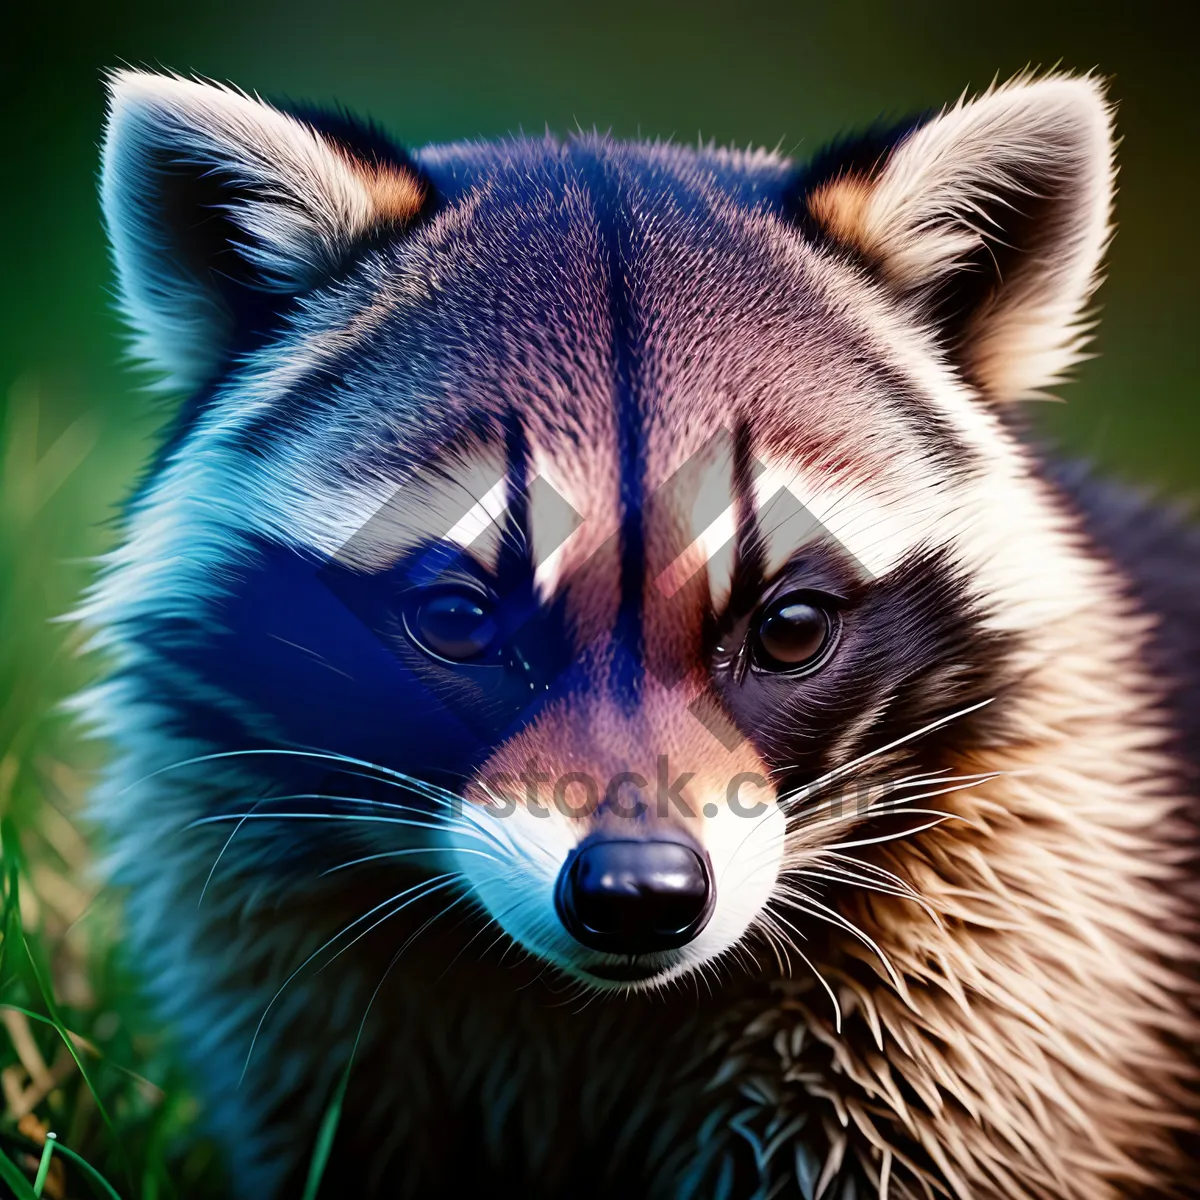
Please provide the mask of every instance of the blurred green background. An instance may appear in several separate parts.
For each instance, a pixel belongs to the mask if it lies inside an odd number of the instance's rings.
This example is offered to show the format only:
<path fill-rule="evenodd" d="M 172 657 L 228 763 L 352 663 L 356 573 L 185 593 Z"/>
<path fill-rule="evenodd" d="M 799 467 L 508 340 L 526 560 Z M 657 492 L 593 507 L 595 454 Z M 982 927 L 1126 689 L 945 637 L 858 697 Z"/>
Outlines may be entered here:
<path fill-rule="evenodd" d="M 1200 247 L 1193 216 L 1200 175 L 1194 142 L 1196 51 L 1185 4 L 933 3 L 654 4 L 316 3 L 312 0 L 201 3 L 72 3 L 8 12 L 0 50 L 5 101 L 0 277 L 0 803 L 5 912 L 0 970 L 0 1070 L 6 1108 L 0 1123 L 0 1150 L 28 1168 L 51 1125 L 120 1183 L 121 1195 L 198 1194 L 212 1166 L 187 1138 L 191 1112 L 113 954 L 120 917 L 90 881 L 78 807 L 99 750 L 85 745 L 54 706 L 92 671 L 67 627 L 47 620 L 68 610 L 90 570 L 86 560 L 111 544 L 113 508 L 129 489 L 160 420 L 124 364 L 95 192 L 103 69 L 124 63 L 203 73 L 275 96 L 340 103 L 375 116 L 406 143 L 596 125 L 619 134 L 779 145 L 802 158 L 839 130 L 943 103 L 1031 64 L 1099 70 L 1111 79 L 1122 137 L 1118 236 L 1111 254 L 1097 352 L 1064 394 L 1068 404 L 1039 406 L 1036 417 L 1055 438 L 1115 473 L 1189 499 L 1200 489 L 1195 391 Z M 82 1177 L 58 1164 L 44 1185 L 46 1195 L 70 1195 Z M 71 1043 L 89 1077 L 85 1081 L 62 1033 L 86 1040 Z"/>

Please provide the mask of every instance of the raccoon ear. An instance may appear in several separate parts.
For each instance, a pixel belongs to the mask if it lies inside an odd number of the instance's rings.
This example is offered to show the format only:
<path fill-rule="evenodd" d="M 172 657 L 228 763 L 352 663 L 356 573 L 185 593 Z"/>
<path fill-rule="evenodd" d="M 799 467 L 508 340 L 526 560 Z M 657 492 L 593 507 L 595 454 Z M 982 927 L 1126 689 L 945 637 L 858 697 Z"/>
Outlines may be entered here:
<path fill-rule="evenodd" d="M 102 154 L 101 199 L 118 275 L 123 310 L 135 332 L 134 351 L 165 374 L 168 386 L 192 389 L 211 380 L 240 345 L 291 297 L 300 294 L 337 269 L 363 240 L 411 221 L 421 208 L 425 194 L 418 174 L 382 138 L 339 118 L 333 134 L 228 87 L 150 73 L 119 71 L 108 77 L 109 107 Z"/>
<path fill-rule="evenodd" d="M 1081 358 L 1089 328 L 1085 307 L 1097 283 L 1098 267 L 1109 239 L 1114 182 L 1112 111 L 1096 78 L 1025 75 L 904 130 L 889 147 L 867 142 L 815 164 L 805 184 L 806 219 L 826 238 L 851 251 L 933 323 L 952 360 L 985 396 L 1001 401 L 1040 395 Z"/>

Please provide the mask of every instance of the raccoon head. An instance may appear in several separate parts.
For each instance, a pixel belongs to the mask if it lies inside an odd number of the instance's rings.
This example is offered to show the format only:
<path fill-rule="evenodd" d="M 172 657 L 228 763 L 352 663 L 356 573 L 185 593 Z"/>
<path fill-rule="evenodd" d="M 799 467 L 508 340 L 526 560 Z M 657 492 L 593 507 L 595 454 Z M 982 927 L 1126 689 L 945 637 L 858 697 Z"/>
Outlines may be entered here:
<path fill-rule="evenodd" d="M 284 111 L 228 88 L 125 71 L 113 77 L 101 189 L 134 349 L 189 399 L 130 513 L 128 532 L 86 614 L 119 663 L 108 730 L 145 767 L 160 741 L 238 759 L 239 791 L 185 817 L 260 816 L 221 866 L 252 888 L 261 875 L 312 897 L 353 886 L 346 862 L 458 884 L 521 946 L 596 987 L 648 988 L 735 956 L 757 935 L 793 950 L 822 923 L 849 925 L 826 890 L 851 881 L 909 902 L 906 869 L 937 855 L 936 829 L 956 795 L 987 776 L 972 767 L 978 746 L 1006 737 L 1007 699 L 1049 655 L 1046 638 L 1077 606 L 1081 578 L 1008 421 L 1011 402 L 1051 386 L 1080 355 L 1082 315 L 1108 235 L 1113 172 L 1109 110 L 1093 78 L 1024 78 L 910 124 L 835 147 L 804 167 L 771 155 L 621 143 L 597 135 L 400 151 L 375 130 L 340 117 Z M 382 799 L 330 784 L 328 770 L 385 787 Z"/>

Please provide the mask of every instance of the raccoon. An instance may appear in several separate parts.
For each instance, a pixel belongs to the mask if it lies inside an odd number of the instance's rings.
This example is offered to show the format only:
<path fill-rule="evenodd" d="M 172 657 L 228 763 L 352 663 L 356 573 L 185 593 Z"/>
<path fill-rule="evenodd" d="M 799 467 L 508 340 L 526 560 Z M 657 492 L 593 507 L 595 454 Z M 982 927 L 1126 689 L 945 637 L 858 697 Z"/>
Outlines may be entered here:
<path fill-rule="evenodd" d="M 773 153 L 579 135 L 401 149 L 374 125 L 179 76 L 122 70 L 110 76 L 101 199 L 134 352 L 182 402 L 124 517 L 124 531 L 78 614 L 109 672 L 77 705 L 115 755 L 93 798 L 107 878 L 126 895 L 129 951 L 200 1090 L 239 1197 L 300 1196 L 331 1097 L 342 1098 L 324 1190 L 353 1196 L 1129 1198 L 1188 1194 L 1197 1114 L 1195 779 L 1200 554 L 1187 521 L 1059 462 L 1026 429 L 1019 402 L 1052 389 L 1082 356 L 1114 199 L 1113 112 L 1099 77 L 1028 73 L 933 113 L 836 144 L 803 164 Z"/>

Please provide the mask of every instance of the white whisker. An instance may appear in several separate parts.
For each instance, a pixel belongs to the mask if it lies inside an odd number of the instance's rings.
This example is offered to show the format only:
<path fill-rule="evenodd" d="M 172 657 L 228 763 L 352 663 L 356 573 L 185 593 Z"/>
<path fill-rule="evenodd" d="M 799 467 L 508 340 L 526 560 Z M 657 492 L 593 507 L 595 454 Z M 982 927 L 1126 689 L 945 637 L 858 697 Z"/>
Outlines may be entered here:
<path fill-rule="evenodd" d="M 368 920 L 381 909 L 407 897 L 420 899 L 412 894 L 428 887 L 432 881 L 426 880 L 384 900 L 330 937 L 289 974 L 273 995 L 260 1017 L 252 1036 L 240 1077 L 238 1087 L 244 1081 L 257 1041 L 268 1016 L 275 1003 L 290 984 L 300 973 L 331 945 L 357 926 Z M 448 874 L 435 877 L 435 881 L 442 881 L 436 886 L 444 886 L 455 877 Z"/>
<path fill-rule="evenodd" d="M 913 795 L 893 797 L 892 791 L 882 792 L 880 798 L 868 805 L 865 810 L 841 813 L 824 820 L 811 819 L 821 815 L 821 810 L 816 811 L 798 824 L 791 832 L 793 837 L 801 833 L 810 834 L 816 831 L 834 826 L 860 823 L 879 815 L 892 815 L 903 810 L 902 806 L 910 805 L 924 800 L 972 789 L 999 776 L 994 774 L 978 778 L 974 782 L 962 785 L 956 782 L 949 786 Z"/>
<path fill-rule="evenodd" d="M 992 697 L 937 719 L 918 729 L 909 733 L 832 770 L 806 786 L 805 790 L 820 791 L 831 782 L 855 770 L 862 765 L 892 750 L 919 738 L 935 730 L 993 703 L 995 697 Z M 771 773 L 779 773 L 789 768 L 777 768 Z"/>
<path fill-rule="evenodd" d="M 889 958 L 873 939 L 847 918 L 802 890 L 784 884 L 780 890 L 797 908 L 843 929 L 859 940 L 875 954 L 888 973 L 895 987 L 903 995 L 905 990 L 899 976 Z"/>
<path fill-rule="evenodd" d="M 207 875 L 197 902 L 197 909 L 201 906 L 219 864 L 244 823 L 244 819 L 239 821 L 223 844 L 212 864 Z M 254 812 L 262 801 L 257 801 L 250 811 Z"/>
<path fill-rule="evenodd" d="M 808 879 L 820 879 L 834 884 L 851 883 L 866 891 L 910 901 L 922 908 L 934 921 L 938 920 L 937 914 L 923 897 L 910 887 L 897 887 L 870 882 L 867 878 L 846 872 L 839 872 L 827 866 L 824 870 L 814 870 L 802 868 L 794 868 L 790 873 Z"/>
<path fill-rule="evenodd" d="M 406 848 L 375 853 L 341 863 L 320 873 L 318 879 L 370 862 L 386 859 L 425 854 L 447 854 L 447 847 L 428 846 L 424 847 Z M 457 854 L 466 854 L 478 856 L 499 864 L 502 860 L 496 856 L 481 850 L 459 846 L 452 851 Z"/>
<path fill-rule="evenodd" d="M 210 753 L 175 762 L 144 775 L 121 790 L 121 795 L 144 783 L 161 775 L 190 766 L 217 761 L 266 756 L 293 757 L 344 764 L 371 772 L 370 778 L 396 786 L 400 786 L 432 799 L 451 805 L 461 803 L 460 797 L 455 793 L 428 782 L 372 762 L 332 752 L 266 747 L 261 748 Z"/>
<path fill-rule="evenodd" d="M 812 972 L 829 997 L 833 1006 L 835 1017 L 835 1030 L 840 1036 L 843 1017 L 839 1002 L 831 986 L 820 971 L 806 954 L 793 944 L 792 948 L 799 955 Z M 779 912 L 773 914 L 775 919 L 781 922 L 800 937 L 804 939 L 804 934 Z"/>
<path fill-rule="evenodd" d="M 954 814 L 941 814 L 939 819 L 914 828 L 901 831 L 895 834 L 872 839 L 866 839 L 832 844 L 829 849 L 842 849 L 859 848 L 867 846 L 884 844 L 920 833 L 936 827 L 948 820 L 957 819 L 966 820 Z"/>

